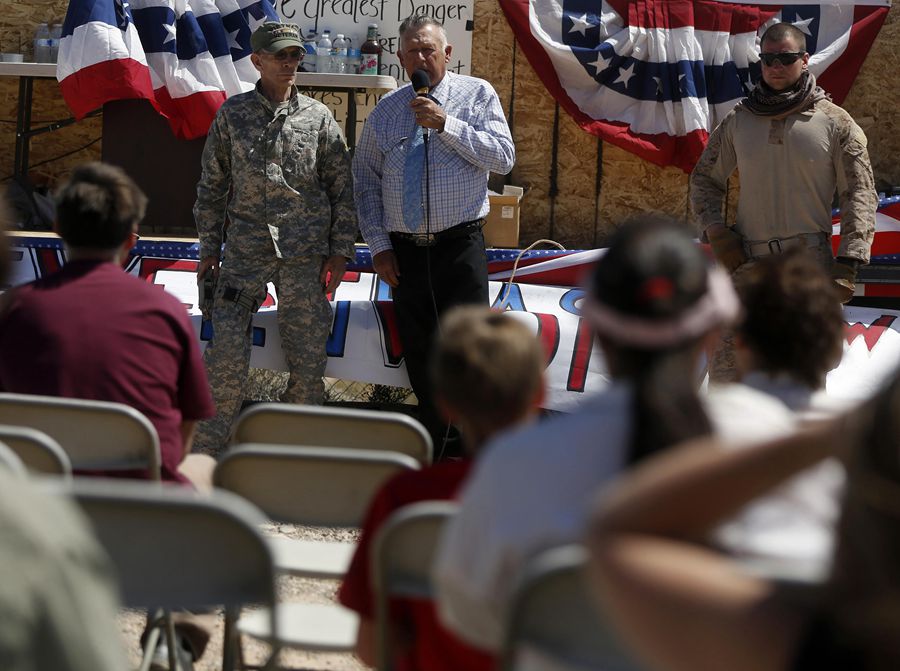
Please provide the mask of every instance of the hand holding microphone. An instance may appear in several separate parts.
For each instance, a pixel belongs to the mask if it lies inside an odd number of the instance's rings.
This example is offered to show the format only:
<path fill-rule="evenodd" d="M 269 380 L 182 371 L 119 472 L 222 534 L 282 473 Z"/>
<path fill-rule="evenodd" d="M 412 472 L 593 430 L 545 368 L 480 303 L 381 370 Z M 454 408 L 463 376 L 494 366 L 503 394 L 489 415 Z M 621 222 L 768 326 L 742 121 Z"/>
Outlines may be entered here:
<path fill-rule="evenodd" d="M 429 96 L 430 78 L 425 70 L 420 69 L 413 72 L 411 79 L 412 86 L 418 96 L 410 102 L 410 108 L 414 114 L 417 124 L 427 128 L 443 131 L 446 118 L 445 112 L 435 100 Z"/>

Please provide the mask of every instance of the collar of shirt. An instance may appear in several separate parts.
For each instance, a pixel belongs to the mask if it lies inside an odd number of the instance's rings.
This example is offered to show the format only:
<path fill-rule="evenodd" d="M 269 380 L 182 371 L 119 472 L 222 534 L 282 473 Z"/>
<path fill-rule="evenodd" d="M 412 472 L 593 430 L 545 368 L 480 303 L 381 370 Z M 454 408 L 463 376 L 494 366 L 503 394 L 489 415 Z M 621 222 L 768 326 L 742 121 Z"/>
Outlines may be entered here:
<path fill-rule="evenodd" d="M 268 99 L 262 91 L 260 86 L 260 82 L 258 81 L 255 88 L 257 98 L 262 105 L 273 115 L 277 115 L 283 113 L 293 113 L 299 106 L 299 91 L 295 84 L 291 86 L 291 95 L 287 101 L 289 104 L 285 107 Z"/>

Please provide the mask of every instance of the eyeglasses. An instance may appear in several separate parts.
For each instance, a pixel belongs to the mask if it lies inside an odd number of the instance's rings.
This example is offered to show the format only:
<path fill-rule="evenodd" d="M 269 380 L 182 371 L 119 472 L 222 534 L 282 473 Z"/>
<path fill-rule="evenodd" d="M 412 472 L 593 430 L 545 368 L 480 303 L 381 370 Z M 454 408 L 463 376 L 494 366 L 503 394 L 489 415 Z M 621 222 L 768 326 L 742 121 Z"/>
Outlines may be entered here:
<path fill-rule="evenodd" d="M 781 63 L 784 66 L 791 65 L 804 56 L 806 52 L 783 52 L 781 53 L 760 53 L 760 58 L 764 65 L 771 67 L 777 62 Z"/>

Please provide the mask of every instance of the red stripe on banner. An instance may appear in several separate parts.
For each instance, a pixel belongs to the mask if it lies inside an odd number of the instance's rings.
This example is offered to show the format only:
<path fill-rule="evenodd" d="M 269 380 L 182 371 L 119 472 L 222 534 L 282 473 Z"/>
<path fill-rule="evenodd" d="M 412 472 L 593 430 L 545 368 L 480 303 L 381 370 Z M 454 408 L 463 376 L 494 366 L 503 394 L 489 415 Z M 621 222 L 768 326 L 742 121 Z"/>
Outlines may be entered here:
<path fill-rule="evenodd" d="M 556 354 L 560 343 L 560 328 L 558 319 L 556 315 L 543 313 L 534 313 L 538 319 L 538 337 L 543 347 L 545 355 L 545 366 L 549 366 Z"/>
<path fill-rule="evenodd" d="M 155 90 L 156 99 L 162 114 L 166 116 L 173 133 L 179 138 L 188 140 L 206 136 L 217 111 L 226 98 L 225 91 L 201 91 L 185 97 L 173 98 L 165 88 Z"/>
<path fill-rule="evenodd" d="M 567 381 L 567 391 L 583 392 L 585 388 L 589 365 L 594 339 L 593 330 L 587 320 L 581 318 L 578 322 L 569 373 Z"/>
<path fill-rule="evenodd" d="M 855 6 L 853 24 L 851 28 L 849 42 L 845 51 L 817 80 L 818 84 L 831 94 L 834 102 L 839 105 L 844 101 L 873 43 L 887 16 L 889 7 Z"/>
<path fill-rule="evenodd" d="M 849 346 L 859 337 L 862 336 L 869 351 L 871 351 L 882 335 L 892 325 L 896 318 L 895 316 L 887 315 L 883 315 L 874 321 L 868 326 L 858 322 L 845 325 L 845 337 Z"/>
<path fill-rule="evenodd" d="M 893 298 L 900 298 L 900 284 L 864 284 L 864 297 Z"/>
<path fill-rule="evenodd" d="M 37 253 L 37 258 L 40 271 L 40 277 L 44 277 L 50 274 L 57 272 L 61 267 L 58 250 L 54 249 L 40 249 Z"/>
<path fill-rule="evenodd" d="M 610 3 L 622 17 L 626 19 L 629 26 L 651 29 L 674 29 L 687 27 L 702 31 L 710 31 L 734 34 L 749 33 L 756 33 L 759 27 L 780 11 L 780 6 L 767 6 L 763 9 L 757 6 L 719 3 L 712 0 L 671 0 L 667 3 L 656 0 L 639 0 L 630 2 L 614 2 Z"/>
<path fill-rule="evenodd" d="M 104 103 L 115 100 L 132 99 L 147 99 L 155 108 L 159 109 L 155 100 L 148 66 L 131 59 L 116 59 L 95 64 L 79 70 L 59 82 L 60 89 L 67 105 L 76 119 L 81 119 L 89 113 L 101 107 Z"/>
<path fill-rule="evenodd" d="M 399 334 L 399 330 L 397 326 L 394 306 L 392 301 L 374 301 L 373 303 L 381 326 L 383 342 L 385 348 L 384 352 L 387 359 L 387 363 L 393 366 L 398 366 L 403 358 L 403 349 Z"/>
<path fill-rule="evenodd" d="M 627 123 L 593 119 L 581 111 L 564 90 L 544 49 L 531 34 L 529 24 L 529 0 L 499 0 L 501 8 L 528 60 L 549 92 L 582 129 L 612 144 L 660 166 L 674 165 L 689 173 L 702 152 L 708 137 L 708 131 L 698 130 L 677 138 L 666 134 L 651 135 L 632 133 Z"/>

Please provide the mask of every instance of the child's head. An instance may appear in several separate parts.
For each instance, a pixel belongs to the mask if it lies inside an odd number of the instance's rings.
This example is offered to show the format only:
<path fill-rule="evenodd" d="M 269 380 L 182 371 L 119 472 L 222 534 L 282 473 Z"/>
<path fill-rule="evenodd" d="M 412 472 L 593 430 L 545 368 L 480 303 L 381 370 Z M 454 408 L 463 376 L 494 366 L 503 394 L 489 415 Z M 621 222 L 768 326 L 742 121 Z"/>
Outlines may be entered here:
<path fill-rule="evenodd" d="M 496 432 L 520 422 L 534 412 L 543 399 L 545 356 L 539 341 L 525 325 L 510 315 L 480 306 L 462 306 L 449 311 L 442 319 L 441 330 L 432 358 L 432 377 L 434 381 L 438 406 L 461 429 L 468 449 L 475 450 Z"/>
<path fill-rule="evenodd" d="M 739 350 L 744 370 L 758 370 L 774 375 L 785 374 L 814 389 L 822 388 L 827 373 L 839 362 L 842 353 L 844 330 L 842 308 L 834 296 L 831 279 L 816 258 L 804 250 L 797 249 L 780 255 L 761 258 L 739 284 L 738 289 L 744 308 L 745 318 L 737 330 Z"/>

